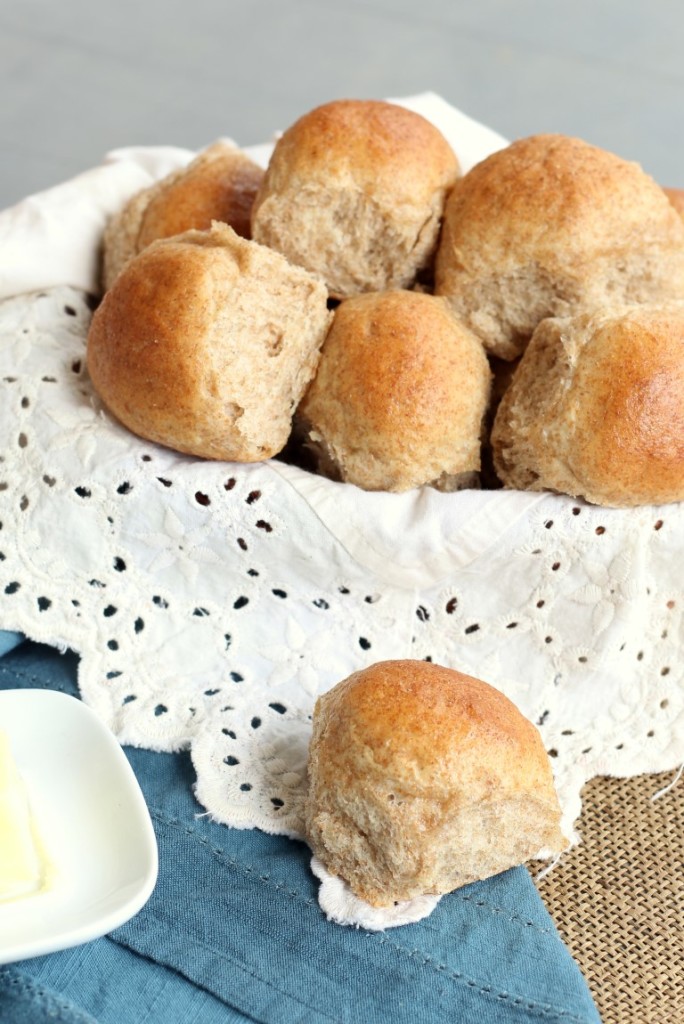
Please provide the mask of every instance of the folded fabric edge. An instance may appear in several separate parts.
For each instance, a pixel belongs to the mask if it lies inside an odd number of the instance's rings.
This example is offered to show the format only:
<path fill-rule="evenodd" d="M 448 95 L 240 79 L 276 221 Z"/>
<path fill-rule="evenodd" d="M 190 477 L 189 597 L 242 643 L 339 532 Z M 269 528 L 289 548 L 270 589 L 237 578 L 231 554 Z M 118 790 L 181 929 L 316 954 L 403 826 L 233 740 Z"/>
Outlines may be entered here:
<path fill-rule="evenodd" d="M 440 896 L 425 895 L 408 901 L 403 901 L 389 908 L 375 908 L 355 895 L 344 880 L 329 873 L 323 863 L 314 855 L 311 860 L 311 871 L 320 882 L 319 889 L 319 903 L 328 920 L 342 926 L 350 926 L 363 928 L 369 931 L 381 931 L 420 921 L 429 916 L 440 901 Z"/>
<path fill-rule="evenodd" d="M 399 494 L 363 491 L 351 485 L 329 480 L 287 464 L 271 460 L 266 465 L 304 499 L 322 524 L 360 566 L 388 584 L 405 588 L 427 588 L 438 584 L 453 572 L 470 564 L 486 552 L 500 537 L 537 504 L 549 496 L 549 492 L 499 491 L 462 491 L 455 494 L 443 494 L 427 486 Z M 378 520 L 374 506 L 378 506 L 412 526 L 411 531 L 401 530 L 403 543 L 400 551 L 383 544 L 381 537 L 363 530 L 363 522 L 372 523 Z M 364 511 L 353 520 L 339 515 L 339 488 L 356 491 L 356 506 Z M 451 528 L 449 512 L 456 510 L 460 520 Z M 435 529 L 435 519 L 442 529 Z"/>

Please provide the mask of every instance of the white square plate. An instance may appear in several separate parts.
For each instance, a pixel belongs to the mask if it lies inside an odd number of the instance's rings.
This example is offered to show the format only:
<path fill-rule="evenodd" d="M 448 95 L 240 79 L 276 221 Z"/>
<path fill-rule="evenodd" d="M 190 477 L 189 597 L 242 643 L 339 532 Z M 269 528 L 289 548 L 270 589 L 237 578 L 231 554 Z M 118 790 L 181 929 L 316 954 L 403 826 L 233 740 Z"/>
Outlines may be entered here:
<path fill-rule="evenodd" d="M 100 937 L 128 920 L 145 904 L 155 885 L 158 867 L 157 845 L 147 806 L 130 764 L 115 737 L 88 706 L 75 698 L 53 690 L 0 690 L 0 728 L 8 735 L 13 756 L 26 785 L 38 833 L 53 875 L 46 890 L 14 901 L 0 903 L 0 964 L 49 953 Z"/>

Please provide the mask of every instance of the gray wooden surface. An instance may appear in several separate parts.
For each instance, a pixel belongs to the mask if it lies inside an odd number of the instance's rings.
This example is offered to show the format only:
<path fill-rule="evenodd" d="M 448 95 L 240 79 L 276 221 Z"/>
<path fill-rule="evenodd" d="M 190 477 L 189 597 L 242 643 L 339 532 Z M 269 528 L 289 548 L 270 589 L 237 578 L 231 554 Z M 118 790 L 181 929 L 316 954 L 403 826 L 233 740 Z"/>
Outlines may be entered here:
<path fill-rule="evenodd" d="M 337 97 L 401 96 L 430 89 L 511 138 L 546 130 L 575 134 L 642 163 L 663 184 L 684 185 L 684 140 L 682 112 L 684 95 L 684 5 L 676 0 L 575 0 L 562 3 L 525 0 L 259 0 L 0 0 L 0 208 L 97 163 L 110 148 L 135 143 L 170 143 L 196 149 L 225 134 L 244 144 L 262 141 L 318 103 Z"/>

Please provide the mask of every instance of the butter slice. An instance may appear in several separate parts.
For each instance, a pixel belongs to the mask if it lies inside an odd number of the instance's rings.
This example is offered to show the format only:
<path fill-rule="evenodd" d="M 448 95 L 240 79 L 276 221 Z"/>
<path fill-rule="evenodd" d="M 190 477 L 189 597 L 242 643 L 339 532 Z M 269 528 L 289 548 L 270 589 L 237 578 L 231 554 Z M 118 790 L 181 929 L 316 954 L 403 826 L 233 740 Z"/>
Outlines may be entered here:
<path fill-rule="evenodd" d="M 25 786 L 12 756 L 8 737 L 0 731 L 0 902 L 25 896 L 34 893 L 42 887 L 43 871 L 41 860 L 35 840 L 30 810 Z"/>

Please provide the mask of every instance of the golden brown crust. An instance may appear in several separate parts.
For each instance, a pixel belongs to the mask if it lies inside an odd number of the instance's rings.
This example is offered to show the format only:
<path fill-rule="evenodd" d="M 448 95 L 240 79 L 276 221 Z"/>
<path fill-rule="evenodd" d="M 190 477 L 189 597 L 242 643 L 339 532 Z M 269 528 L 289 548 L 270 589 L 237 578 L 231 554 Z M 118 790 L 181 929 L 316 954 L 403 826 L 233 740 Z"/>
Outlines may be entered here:
<path fill-rule="evenodd" d="M 441 893 L 521 862 L 544 846 L 558 850 L 566 844 L 558 828 L 560 813 L 548 758 L 537 730 L 502 693 L 478 679 L 430 663 L 406 660 L 377 663 L 349 677 L 317 700 L 309 758 L 309 795 L 306 808 L 307 836 L 315 852 L 333 873 L 341 875 L 356 893 L 378 907 L 428 892 Z"/>
<path fill-rule="evenodd" d="M 671 188 L 665 187 L 663 190 L 671 204 L 680 216 L 684 218 L 684 189 L 676 188 Z"/>
<path fill-rule="evenodd" d="M 637 311 L 603 327 L 592 339 L 593 360 L 582 359 L 577 366 L 574 386 L 578 393 L 593 396 L 593 401 L 578 408 L 574 450 L 569 461 L 577 476 L 579 470 L 590 492 L 596 494 L 604 481 L 611 482 L 612 501 L 635 503 L 654 503 L 684 499 L 684 306 L 675 310 Z"/>
<path fill-rule="evenodd" d="M 253 202 L 264 173 L 245 153 L 228 143 L 219 142 L 202 151 L 188 166 L 170 174 L 149 188 L 135 195 L 118 214 L 111 219 L 105 232 L 104 271 L 105 289 L 110 287 L 127 260 L 138 254 L 155 240 L 171 237 L 192 229 L 209 230 L 213 221 L 224 222 L 244 238 L 251 238 L 250 218 Z"/>
<path fill-rule="evenodd" d="M 258 462 L 278 452 L 288 439 L 293 411 L 314 371 L 329 321 L 325 289 L 306 272 L 289 266 L 281 256 L 237 236 L 228 226 L 215 224 L 210 232 L 192 232 L 153 243 L 126 265 L 93 317 L 88 339 L 88 367 L 94 386 L 110 410 L 134 433 L 183 452 L 208 458 Z"/>
<path fill-rule="evenodd" d="M 204 151 L 177 177 L 155 192 L 143 215 L 138 238 L 138 252 L 157 239 L 170 237 L 192 229 L 208 230 L 214 220 L 227 224 L 241 237 L 251 238 L 250 220 L 252 205 L 265 172 L 241 151 L 227 144 L 218 143 Z"/>
<path fill-rule="evenodd" d="M 548 321 L 540 325 L 501 404 L 492 435 L 497 471 L 506 485 L 535 489 L 552 488 L 603 505 L 622 507 L 684 500 L 684 303 L 615 308 L 575 318 Z"/>
<path fill-rule="evenodd" d="M 510 700 L 489 684 L 456 670 L 421 661 L 399 660 L 378 663 L 354 674 L 323 697 L 317 710 L 319 742 L 325 743 L 326 760 L 319 768 L 331 783 L 336 765 L 347 760 L 351 749 L 356 763 L 362 750 L 377 770 L 387 773 L 405 794 L 443 797 L 453 792 L 455 779 L 467 770 L 470 789 L 468 799 L 485 796 L 494 777 L 505 776 L 506 788 L 523 789 L 548 782 L 551 775 L 547 756 L 534 725 L 524 718 Z"/>
<path fill-rule="evenodd" d="M 416 292 L 392 291 L 359 296 L 346 300 L 337 308 L 333 324 L 323 348 L 318 371 L 300 407 L 299 414 L 313 442 L 319 445 L 342 479 L 367 489 L 399 491 L 436 481 L 441 477 L 478 472 L 482 421 L 488 400 L 490 375 L 486 357 L 478 340 L 456 320 L 443 300 Z"/>
<path fill-rule="evenodd" d="M 193 434 L 203 401 L 205 365 L 200 354 L 216 304 L 213 293 L 214 282 L 205 251 L 193 249 L 189 255 L 185 248 L 168 242 L 168 249 L 147 251 L 116 281 L 116 287 L 110 290 L 94 316 L 88 339 L 88 369 L 96 389 L 113 412 L 133 431 L 158 440 L 170 434 Z M 149 413 L 153 420 L 145 426 Z"/>
<path fill-rule="evenodd" d="M 289 179 L 327 186 L 331 179 L 339 179 L 340 183 L 362 188 L 369 193 L 383 193 L 390 185 L 395 203 L 411 203 L 416 201 L 416 190 L 421 201 L 426 201 L 438 185 L 447 188 L 452 186 L 458 173 L 458 161 L 447 141 L 433 125 L 419 114 L 385 101 L 342 99 L 321 105 L 301 117 L 285 131 L 277 143 L 258 197 L 257 206 L 270 190 L 283 187 Z"/>
<path fill-rule="evenodd" d="M 510 360 L 521 353 L 537 323 L 549 316 L 559 316 L 613 302 L 637 302 L 677 297 L 684 288 L 684 226 L 661 189 L 639 166 L 580 140 L 559 135 L 538 135 L 520 140 L 487 158 L 456 183 L 447 202 L 441 241 L 436 260 L 436 292 L 446 296 L 494 354 Z"/>
<path fill-rule="evenodd" d="M 278 140 L 252 210 L 253 238 L 284 253 L 291 261 L 321 275 L 333 295 L 338 297 L 411 285 L 418 271 L 430 262 L 436 244 L 445 198 L 459 172 L 457 158 L 440 132 L 422 116 L 391 103 L 366 100 L 338 100 L 319 107 L 300 118 Z"/>

